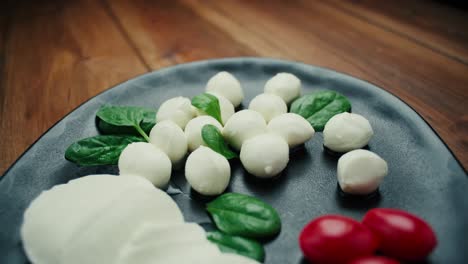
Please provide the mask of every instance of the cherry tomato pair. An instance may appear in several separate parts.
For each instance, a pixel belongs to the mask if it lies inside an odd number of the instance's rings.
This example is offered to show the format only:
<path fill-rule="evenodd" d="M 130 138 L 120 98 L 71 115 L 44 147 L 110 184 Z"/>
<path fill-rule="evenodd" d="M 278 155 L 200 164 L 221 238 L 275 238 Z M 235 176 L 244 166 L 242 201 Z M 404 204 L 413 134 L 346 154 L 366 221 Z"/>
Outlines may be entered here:
<path fill-rule="evenodd" d="M 419 218 L 402 210 L 377 208 L 369 211 L 364 217 L 362 223 L 350 218 L 336 215 L 328 215 L 317 218 L 305 226 L 300 235 L 299 240 L 300 246 L 306 258 L 314 262 L 322 263 L 385 264 L 393 264 L 399 262 L 387 258 L 371 256 L 378 250 L 385 255 L 398 259 L 411 261 L 424 259 L 435 247 L 437 242 L 434 232 L 426 222 Z"/>

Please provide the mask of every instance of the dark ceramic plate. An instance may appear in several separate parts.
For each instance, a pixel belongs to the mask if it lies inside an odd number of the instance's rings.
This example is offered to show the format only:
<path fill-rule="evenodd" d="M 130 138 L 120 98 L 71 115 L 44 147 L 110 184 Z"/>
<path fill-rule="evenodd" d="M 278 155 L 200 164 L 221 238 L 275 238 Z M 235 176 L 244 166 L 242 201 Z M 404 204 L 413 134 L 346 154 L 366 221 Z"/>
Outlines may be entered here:
<path fill-rule="evenodd" d="M 277 208 L 283 222 L 281 234 L 273 240 L 266 242 L 266 263 L 279 264 L 303 262 L 297 239 L 301 228 L 312 219 L 323 214 L 343 214 L 359 220 L 370 207 L 388 207 L 405 209 L 426 219 L 436 231 L 439 241 L 439 245 L 428 261 L 432 263 L 468 263 L 468 180 L 465 171 L 446 146 L 425 121 L 407 105 L 391 94 L 369 83 L 329 70 L 293 62 L 253 58 L 235 58 L 197 62 L 169 68 L 147 74 L 121 84 L 91 99 L 66 116 L 39 139 L 7 172 L 0 181 L 0 263 L 18 264 L 27 262 L 20 240 L 19 231 L 23 212 L 29 203 L 44 190 L 84 175 L 104 173 L 118 173 L 115 166 L 79 167 L 64 159 L 64 151 L 72 142 L 85 137 L 96 135 L 95 112 L 103 104 L 148 106 L 157 108 L 164 100 L 176 96 L 193 96 L 202 92 L 206 81 L 218 71 L 226 70 L 234 74 L 242 83 L 246 96 L 243 105 L 247 106 L 252 98 L 263 91 L 264 82 L 278 72 L 291 72 L 302 80 L 304 94 L 320 89 L 332 89 L 346 95 L 352 103 L 352 111 L 368 118 L 376 133 L 368 147 L 388 161 L 390 171 L 380 188 L 380 195 L 365 200 L 344 199 L 337 190 L 336 173 L 337 158 L 326 153 L 322 146 L 322 134 L 317 132 L 313 139 L 291 153 L 291 161 L 281 177 L 268 181 L 259 181 L 246 173 L 237 161 L 232 162 L 232 180 L 228 190 L 257 196 Z M 202 223 L 211 223 L 203 207 L 203 202 L 191 192 L 181 172 L 174 172 L 169 191 L 182 210 L 187 220 Z"/>

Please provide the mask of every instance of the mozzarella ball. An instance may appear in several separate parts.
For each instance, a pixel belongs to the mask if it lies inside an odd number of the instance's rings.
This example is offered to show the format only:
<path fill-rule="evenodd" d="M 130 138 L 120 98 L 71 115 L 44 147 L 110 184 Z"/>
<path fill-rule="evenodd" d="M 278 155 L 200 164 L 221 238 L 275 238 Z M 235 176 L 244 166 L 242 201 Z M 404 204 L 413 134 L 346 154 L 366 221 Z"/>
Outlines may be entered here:
<path fill-rule="evenodd" d="M 185 175 L 188 182 L 193 189 L 204 195 L 220 195 L 228 186 L 231 174 L 230 166 L 228 161 L 225 157 L 209 148 L 207 147 L 201 146 L 188 156 L 185 168 Z"/>
<path fill-rule="evenodd" d="M 236 107 L 240 105 L 244 97 L 243 90 L 239 81 L 231 74 L 225 71 L 222 71 L 211 77 L 207 83 L 206 88 L 206 92 L 214 92 L 223 96 L 226 98 Z"/>
<path fill-rule="evenodd" d="M 185 156 L 187 152 L 188 148 L 187 140 L 183 130 L 171 120 L 166 120 L 156 124 L 152 129 L 149 136 L 150 138 L 150 143 L 154 145 L 165 153 L 169 158 L 173 164 L 175 164 L 182 160 Z"/>
<path fill-rule="evenodd" d="M 193 110 L 190 99 L 185 97 L 176 97 L 170 99 L 166 101 L 160 106 L 158 111 L 156 115 L 156 122 L 158 123 L 164 120 L 170 120 L 177 124 L 180 128 L 184 129 L 187 123 L 195 116 L 195 112 Z"/>
<path fill-rule="evenodd" d="M 276 134 L 284 138 L 288 144 L 290 148 L 291 148 L 304 143 L 313 137 L 315 133 L 314 129 L 310 123 L 300 115 L 293 113 L 285 113 L 274 118 L 269 122 L 267 128 L 270 133 Z"/>
<path fill-rule="evenodd" d="M 189 151 L 193 151 L 200 146 L 206 146 L 201 133 L 202 129 L 205 125 L 210 124 L 216 126 L 221 132 L 223 128 L 221 124 L 214 118 L 210 116 L 199 116 L 189 121 L 185 129 L 185 135 L 187 139 Z"/>
<path fill-rule="evenodd" d="M 265 93 L 275 94 L 281 97 L 285 102 L 287 104 L 291 103 L 295 99 L 299 97 L 301 93 L 301 82 L 299 78 L 292 74 L 288 73 L 278 73 L 273 77 L 266 82 L 264 89 Z"/>
<path fill-rule="evenodd" d="M 328 148 L 336 152 L 345 152 L 366 146 L 373 135 L 373 130 L 368 120 L 360 115 L 346 112 L 344 113 L 338 114 L 332 117 L 326 124 L 323 131 L 324 141 L 324 145 Z"/>
<path fill-rule="evenodd" d="M 172 164 L 168 156 L 162 151 L 150 143 L 140 142 L 129 144 L 122 152 L 118 161 L 118 167 L 121 175 L 134 175 L 143 177 L 149 180 L 156 188 L 164 188 L 168 184 L 171 174 Z"/>
<path fill-rule="evenodd" d="M 275 134 L 268 133 L 266 134 L 262 134 L 246 140 L 242 147 L 240 154 L 240 159 L 244 167 L 249 173 L 262 178 L 269 178 L 278 175 L 287 166 L 289 159 L 289 148 L 287 142 L 281 137 Z"/>
<path fill-rule="evenodd" d="M 219 102 L 221 114 L 222 123 L 225 124 L 230 117 L 235 113 L 235 110 L 233 104 L 227 99 L 223 96 L 217 93 L 211 92 L 208 93 L 211 94 L 217 98 Z M 196 110 L 197 116 L 207 115 L 205 112 L 199 109 L 195 108 Z"/>
<path fill-rule="evenodd" d="M 264 118 L 258 112 L 251 110 L 243 110 L 235 113 L 228 121 L 223 130 L 223 136 L 234 149 L 240 150 L 243 143 L 246 140 L 257 135 L 267 132 L 267 126 Z"/>
<path fill-rule="evenodd" d="M 257 97 L 253 98 L 249 105 L 249 109 L 259 112 L 263 116 L 267 123 L 274 117 L 282 114 L 287 113 L 287 106 L 283 99 L 277 95 L 273 94 L 268 94 L 264 93 L 256 96 Z"/>
<path fill-rule="evenodd" d="M 348 152 L 339 158 L 337 168 L 338 182 L 343 192 L 351 194 L 364 195 L 374 192 L 388 172 L 388 167 L 386 162 L 379 156 L 371 151 L 359 149 Z"/>

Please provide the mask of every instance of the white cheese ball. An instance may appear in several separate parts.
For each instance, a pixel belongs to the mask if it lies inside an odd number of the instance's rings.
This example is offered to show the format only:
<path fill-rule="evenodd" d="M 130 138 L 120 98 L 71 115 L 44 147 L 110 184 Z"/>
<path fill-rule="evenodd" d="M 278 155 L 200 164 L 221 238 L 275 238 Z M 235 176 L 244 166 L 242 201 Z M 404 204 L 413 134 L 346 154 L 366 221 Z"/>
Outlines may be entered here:
<path fill-rule="evenodd" d="M 189 151 L 193 151 L 201 146 L 206 146 L 201 133 L 204 126 L 209 124 L 215 126 L 219 129 L 220 133 L 223 129 L 221 124 L 214 118 L 210 116 L 199 116 L 189 121 L 189 122 L 186 126 L 185 131 L 185 135 L 187 139 Z"/>
<path fill-rule="evenodd" d="M 295 99 L 299 97 L 301 93 L 301 82 L 299 78 L 292 74 L 288 73 L 279 73 L 267 81 L 264 88 L 264 92 L 267 93 L 275 94 L 281 97 L 285 102 L 287 104 L 291 103 Z"/>
<path fill-rule="evenodd" d="M 243 110 L 235 113 L 228 121 L 223 130 L 223 136 L 234 149 L 240 150 L 243 143 L 246 140 L 257 135 L 267 132 L 267 126 L 264 118 L 258 112 L 251 110 Z"/>
<path fill-rule="evenodd" d="M 225 71 L 222 71 L 211 77 L 207 83 L 206 88 L 206 92 L 214 92 L 223 96 L 226 98 L 236 107 L 240 105 L 244 97 L 243 90 L 239 81 L 231 74 Z"/>
<path fill-rule="evenodd" d="M 315 133 L 314 129 L 310 123 L 300 115 L 293 113 L 285 113 L 274 118 L 269 122 L 267 128 L 270 133 L 277 134 L 285 139 L 289 146 L 291 148 L 304 143 L 313 137 Z"/>
<path fill-rule="evenodd" d="M 324 145 L 328 148 L 336 152 L 345 152 L 366 146 L 373 135 L 373 130 L 368 120 L 360 115 L 346 112 L 344 113 L 338 114 L 332 117 L 326 124 L 323 131 L 324 141 Z"/>
<path fill-rule="evenodd" d="M 156 115 L 156 122 L 158 123 L 164 120 L 170 120 L 177 124 L 180 128 L 184 129 L 187 123 L 195 116 L 195 112 L 193 110 L 190 99 L 185 97 L 175 97 L 168 100 L 161 104 L 158 111 Z"/>
<path fill-rule="evenodd" d="M 277 116 L 282 114 L 287 113 L 287 106 L 283 99 L 277 95 L 273 94 L 269 94 L 263 93 L 265 94 L 260 94 L 253 98 L 249 105 L 249 109 L 259 112 L 263 116 L 267 123 L 273 118 Z"/>
<path fill-rule="evenodd" d="M 219 195 L 226 189 L 229 183 L 231 172 L 230 166 L 228 161 L 225 157 L 209 148 L 207 147 L 201 146 L 188 156 L 185 168 L 185 175 L 188 182 L 193 189 L 203 195 Z"/>
<path fill-rule="evenodd" d="M 170 179 L 172 166 L 171 161 L 165 153 L 152 144 L 143 142 L 130 143 L 122 152 L 118 161 L 118 167 L 121 175 L 134 175 L 143 177 L 149 180 L 155 187 L 160 188 L 166 187 Z"/>
<path fill-rule="evenodd" d="M 227 99 L 223 96 L 217 93 L 212 92 L 208 92 L 217 98 L 219 102 L 221 114 L 222 123 L 225 124 L 230 117 L 235 113 L 235 110 L 233 104 Z M 195 110 L 197 114 L 197 116 L 207 115 L 205 112 L 199 109 L 195 108 Z"/>
<path fill-rule="evenodd" d="M 169 158 L 173 164 L 176 164 L 184 158 L 186 154 L 188 149 L 188 145 L 186 137 L 183 130 L 176 124 L 170 120 L 166 120 L 156 124 L 152 129 L 149 136 L 150 138 L 150 143 L 154 145 L 164 152 Z"/>
<path fill-rule="evenodd" d="M 388 172 L 388 167 L 386 162 L 379 156 L 371 151 L 359 149 L 348 152 L 339 158 L 337 168 L 338 182 L 343 192 L 351 194 L 362 195 L 368 194 L 374 192 Z"/>
<path fill-rule="evenodd" d="M 240 159 L 244 167 L 249 173 L 262 178 L 269 178 L 278 175 L 287 166 L 289 159 L 289 148 L 287 142 L 281 137 L 275 134 L 267 133 L 246 140 L 242 147 L 240 154 Z"/>

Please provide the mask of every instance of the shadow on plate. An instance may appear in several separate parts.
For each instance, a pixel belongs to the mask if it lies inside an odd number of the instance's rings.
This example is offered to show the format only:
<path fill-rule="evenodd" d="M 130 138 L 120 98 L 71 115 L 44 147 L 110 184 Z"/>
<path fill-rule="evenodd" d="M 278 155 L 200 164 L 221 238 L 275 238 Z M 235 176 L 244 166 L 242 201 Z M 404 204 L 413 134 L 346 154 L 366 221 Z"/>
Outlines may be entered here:
<path fill-rule="evenodd" d="M 342 191 L 338 183 L 336 189 L 335 196 L 339 205 L 344 208 L 353 209 L 367 210 L 371 208 L 377 207 L 378 205 L 382 201 L 382 197 L 378 189 L 372 193 L 367 195 L 355 195 L 346 193 Z"/>

